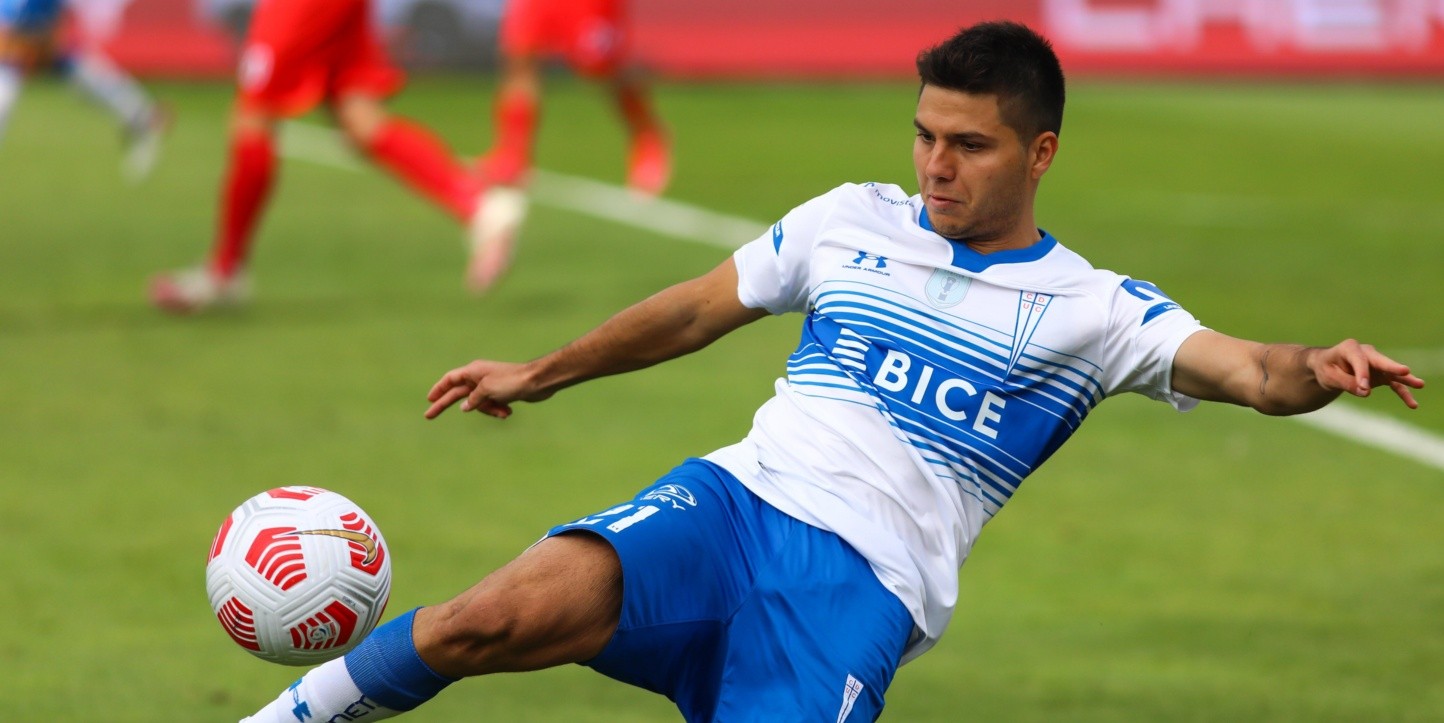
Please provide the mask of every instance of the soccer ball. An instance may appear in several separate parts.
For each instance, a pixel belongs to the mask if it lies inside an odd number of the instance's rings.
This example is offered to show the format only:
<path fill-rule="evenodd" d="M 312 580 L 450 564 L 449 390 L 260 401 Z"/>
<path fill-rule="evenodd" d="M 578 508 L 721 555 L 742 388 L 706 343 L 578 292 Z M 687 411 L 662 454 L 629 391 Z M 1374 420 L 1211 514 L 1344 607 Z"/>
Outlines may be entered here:
<path fill-rule="evenodd" d="M 315 487 L 293 486 L 272 489 L 248 499 L 226 518 L 215 537 L 207 559 L 206 582 L 210 603 L 222 627 L 238 645 L 264 660 L 287 665 L 311 665 L 338 657 L 359 643 L 377 625 L 389 598 L 392 561 L 376 523 L 357 505 L 338 493 Z"/>

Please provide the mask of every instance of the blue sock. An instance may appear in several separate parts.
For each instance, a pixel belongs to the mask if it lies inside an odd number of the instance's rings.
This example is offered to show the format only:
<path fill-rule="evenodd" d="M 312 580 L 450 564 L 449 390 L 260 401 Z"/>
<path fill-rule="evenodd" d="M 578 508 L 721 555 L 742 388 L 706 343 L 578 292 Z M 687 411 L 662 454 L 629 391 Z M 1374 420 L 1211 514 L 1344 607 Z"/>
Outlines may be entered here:
<path fill-rule="evenodd" d="M 253 716 L 244 719 L 242 723 L 319 723 L 323 721 L 356 721 L 367 723 L 392 718 L 416 707 L 433 697 L 454 680 L 436 673 L 419 658 L 412 637 L 414 609 L 378 628 L 349 653 L 313 668 Z"/>
<path fill-rule="evenodd" d="M 359 690 L 380 705 L 395 711 L 409 711 L 430 699 L 455 680 L 435 672 L 419 656 L 412 637 L 412 629 L 416 608 L 378 627 L 355 648 L 344 656 L 346 666 Z"/>

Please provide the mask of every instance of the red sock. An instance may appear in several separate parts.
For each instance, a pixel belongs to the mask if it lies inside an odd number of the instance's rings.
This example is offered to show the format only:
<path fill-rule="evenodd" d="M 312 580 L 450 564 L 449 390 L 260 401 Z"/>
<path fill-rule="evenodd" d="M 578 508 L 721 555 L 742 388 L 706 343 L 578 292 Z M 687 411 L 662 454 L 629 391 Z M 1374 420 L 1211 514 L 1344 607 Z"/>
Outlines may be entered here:
<path fill-rule="evenodd" d="M 528 91 L 510 90 L 503 92 L 497 100 L 494 115 L 496 137 L 487 159 L 487 170 L 494 181 L 508 185 L 516 184 L 530 168 L 532 150 L 539 121 L 540 110 L 537 98 Z"/>
<path fill-rule="evenodd" d="M 386 168 L 414 189 L 441 206 L 459 220 L 467 221 L 474 211 L 479 185 L 471 174 L 456 161 L 448 147 L 429 131 L 418 125 L 399 118 L 392 118 L 385 123 L 367 149 L 372 159 Z"/>
<path fill-rule="evenodd" d="M 257 221 L 273 186 L 276 162 L 273 140 L 268 133 L 239 133 L 231 142 L 229 165 L 222 192 L 218 232 L 211 263 L 212 273 L 224 278 L 233 275 L 246 261 Z"/>

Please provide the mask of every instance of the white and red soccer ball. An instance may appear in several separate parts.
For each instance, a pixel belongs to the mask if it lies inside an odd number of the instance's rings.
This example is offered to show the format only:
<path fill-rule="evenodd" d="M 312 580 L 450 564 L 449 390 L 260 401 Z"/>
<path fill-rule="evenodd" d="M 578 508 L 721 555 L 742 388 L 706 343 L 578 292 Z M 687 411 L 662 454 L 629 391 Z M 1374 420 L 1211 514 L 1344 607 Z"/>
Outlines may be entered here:
<path fill-rule="evenodd" d="M 392 567 L 389 550 L 376 524 L 361 508 L 340 494 L 316 487 L 291 486 L 268 490 L 247 500 L 226 518 L 216 535 L 207 559 L 206 580 L 210 603 L 223 628 L 238 645 L 264 660 L 287 665 L 311 665 L 338 657 L 359 643 L 378 624 L 389 597 Z"/>

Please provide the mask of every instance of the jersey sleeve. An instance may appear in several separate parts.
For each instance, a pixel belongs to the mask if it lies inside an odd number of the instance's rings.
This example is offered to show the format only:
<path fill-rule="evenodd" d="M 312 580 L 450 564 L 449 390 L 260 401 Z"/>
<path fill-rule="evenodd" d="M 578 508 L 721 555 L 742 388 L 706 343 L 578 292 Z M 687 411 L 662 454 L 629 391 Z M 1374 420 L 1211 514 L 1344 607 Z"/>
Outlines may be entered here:
<path fill-rule="evenodd" d="M 1108 329 L 1104 355 L 1104 385 L 1106 394 L 1134 392 L 1168 403 L 1180 411 L 1188 411 L 1197 405 L 1198 401 L 1172 390 L 1171 379 L 1174 357 L 1185 339 L 1206 327 L 1150 282 L 1121 277 L 1110 299 Z"/>
<path fill-rule="evenodd" d="M 752 308 L 763 308 L 774 314 L 805 311 L 810 293 L 809 282 L 810 260 L 815 239 L 833 203 L 831 193 L 813 199 L 793 209 L 761 236 L 738 249 L 733 256 L 739 276 L 738 296 L 743 305 Z"/>

